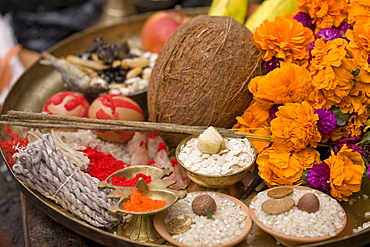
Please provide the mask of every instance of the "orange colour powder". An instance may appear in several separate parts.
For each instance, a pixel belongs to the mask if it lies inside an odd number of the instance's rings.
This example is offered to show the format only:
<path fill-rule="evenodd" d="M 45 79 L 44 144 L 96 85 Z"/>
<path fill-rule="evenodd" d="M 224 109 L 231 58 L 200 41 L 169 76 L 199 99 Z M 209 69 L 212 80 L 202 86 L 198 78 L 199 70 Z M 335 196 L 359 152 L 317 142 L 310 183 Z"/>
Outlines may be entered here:
<path fill-rule="evenodd" d="M 165 206 L 166 206 L 166 201 L 160 200 L 154 200 L 150 198 L 147 197 L 141 193 L 139 191 L 136 187 L 134 190 L 133 188 L 133 193 L 129 196 L 129 200 L 125 202 L 123 206 L 123 210 L 135 212 L 147 212 L 157 210 Z"/>

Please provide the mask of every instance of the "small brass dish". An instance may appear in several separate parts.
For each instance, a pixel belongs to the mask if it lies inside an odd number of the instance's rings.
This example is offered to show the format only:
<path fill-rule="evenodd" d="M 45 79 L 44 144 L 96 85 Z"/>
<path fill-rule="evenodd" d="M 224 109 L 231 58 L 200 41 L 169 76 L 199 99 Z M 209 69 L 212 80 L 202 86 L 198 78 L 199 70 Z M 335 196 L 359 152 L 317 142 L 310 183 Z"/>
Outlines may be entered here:
<path fill-rule="evenodd" d="M 186 196 L 186 190 L 176 190 L 168 189 L 167 187 L 175 183 L 175 181 L 163 180 L 162 178 L 171 174 L 172 170 L 158 168 L 158 167 L 143 165 L 138 165 L 136 166 L 130 166 L 120 170 L 110 175 L 106 180 L 99 183 L 99 188 L 110 188 L 115 189 L 106 197 L 113 198 L 120 198 L 117 203 L 109 207 L 109 212 L 113 214 L 120 214 L 124 216 L 123 220 L 117 229 L 118 235 L 126 237 L 129 239 L 142 243 L 150 243 L 161 244 L 165 242 L 165 241 L 156 231 L 153 225 L 153 216 L 165 210 L 174 204 L 178 199 Z M 166 205 L 161 208 L 155 210 L 143 212 L 131 211 L 124 210 L 124 203 L 131 199 L 129 197 L 135 188 L 145 196 L 153 200 L 161 200 L 166 202 Z M 137 181 L 135 187 L 123 187 L 114 185 L 110 183 L 113 176 L 121 177 L 123 176 L 127 178 L 125 180 L 134 178 L 139 173 L 150 176 L 152 180 L 148 185 L 141 176 Z"/>
<path fill-rule="evenodd" d="M 185 167 L 183 163 L 178 157 L 182 147 L 192 138 L 197 138 L 199 135 L 192 135 L 182 140 L 177 147 L 175 153 L 177 159 L 179 163 L 183 168 L 188 177 L 195 183 L 200 186 L 206 188 L 203 190 L 210 190 L 223 193 L 232 194 L 227 192 L 230 191 L 230 187 L 237 187 L 238 183 L 242 181 L 251 170 L 255 162 L 256 156 L 256 151 L 252 161 L 241 170 L 237 172 L 231 174 L 223 175 L 212 174 L 208 175 L 202 174 L 192 171 L 186 167 Z M 235 194 L 240 194 L 239 191 L 236 191 Z M 233 195 L 237 197 L 240 195 Z M 254 149 L 253 145 L 250 146 Z M 235 189 L 239 190 L 239 188 Z"/>

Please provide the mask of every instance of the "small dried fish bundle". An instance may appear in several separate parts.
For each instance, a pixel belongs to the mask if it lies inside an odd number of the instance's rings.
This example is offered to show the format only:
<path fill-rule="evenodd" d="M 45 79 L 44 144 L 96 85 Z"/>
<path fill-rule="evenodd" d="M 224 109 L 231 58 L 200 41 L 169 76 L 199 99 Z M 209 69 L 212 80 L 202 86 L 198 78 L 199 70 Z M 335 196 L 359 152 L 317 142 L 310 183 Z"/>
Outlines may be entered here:
<path fill-rule="evenodd" d="M 58 58 L 54 56 L 47 52 L 42 52 L 42 58 L 40 61 L 41 64 L 51 66 L 61 73 L 63 79 L 66 85 L 66 87 L 73 91 L 81 92 L 85 95 L 96 95 L 100 93 L 104 92 L 108 90 L 108 83 L 102 78 L 98 75 L 96 71 L 87 67 L 81 66 L 68 61 L 66 59 Z"/>

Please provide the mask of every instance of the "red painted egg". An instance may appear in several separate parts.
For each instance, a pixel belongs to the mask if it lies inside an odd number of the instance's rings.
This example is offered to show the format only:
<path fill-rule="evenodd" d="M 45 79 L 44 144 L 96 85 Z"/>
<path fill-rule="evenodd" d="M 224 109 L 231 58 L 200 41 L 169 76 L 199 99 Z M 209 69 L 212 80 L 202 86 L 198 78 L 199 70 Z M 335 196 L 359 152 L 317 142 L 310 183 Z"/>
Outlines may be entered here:
<path fill-rule="evenodd" d="M 89 103 L 85 97 L 81 94 L 76 92 L 70 91 L 62 91 L 51 96 L 43 105 L 42 112 L 47 113 L 53 115 L 69 116 L 82 117 L 87 117 L 88 115 Z"/>
<path fill-rule="evenodd" d="M 97 97 L 91 104 L 89 108 L 88 115 L 89 118 L 102 119 L 120 120 L 129 121 L 144 121 L 145 117 L 143 111 L 140 107 L 135 101 L 130 98 L 126 96 L 113 94 L 108 94 Z M 130 140 L 135 133 L 131 131 L 102 131 L 94 130 L 94 133 L 100 138 L 106 141 L 114 142 L 119 143 L 124 143 Z"/>

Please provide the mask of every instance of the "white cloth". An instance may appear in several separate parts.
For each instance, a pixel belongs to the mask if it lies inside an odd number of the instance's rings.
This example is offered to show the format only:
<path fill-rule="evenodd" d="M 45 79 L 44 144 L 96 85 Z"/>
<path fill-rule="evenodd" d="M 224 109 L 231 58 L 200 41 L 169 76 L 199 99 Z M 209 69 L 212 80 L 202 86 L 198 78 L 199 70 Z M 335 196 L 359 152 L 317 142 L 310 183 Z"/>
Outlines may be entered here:
<path fill-rule="evenodd" d="M 17 43 L 11 23 L 11 17 L 7 15 L 5 16 L 0 15 L 0 31 L 1 35 L 0 42 L 0 59 L 4 57 Z M 12 70 L 12 77 L 11 81 L 7 87 L 3 89 L 0 93 L 0 105 L 3 104 L 7 95 L 18 79 L 23 73 L 25 69 L 17 54 L 11 58 L 10 62 L 10 66 Z"/>

